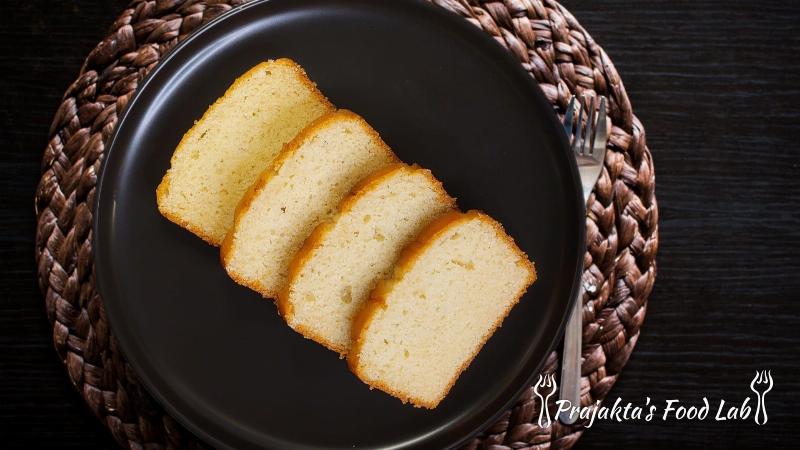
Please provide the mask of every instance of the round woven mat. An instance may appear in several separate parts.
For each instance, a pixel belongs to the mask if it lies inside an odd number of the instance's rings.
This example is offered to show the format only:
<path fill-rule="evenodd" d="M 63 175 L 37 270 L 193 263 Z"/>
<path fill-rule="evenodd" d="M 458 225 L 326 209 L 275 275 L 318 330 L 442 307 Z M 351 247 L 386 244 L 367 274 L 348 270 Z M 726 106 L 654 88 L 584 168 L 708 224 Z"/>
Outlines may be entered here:
<path fill-rule="evenodd" d="M 123 110 L 143 78 L 176 43 L 210 19 L 238 4 L 243 0 L 134 0 L 112 25 L 109 36 L 99 43 L 87 58 L 76 81 L 68 89 L 50 127 L 50 140 L 43 156 L 43 172 L 36 195 L 38 220 L 36 250 L 39 284 L 45 296 L 48 317 L 53 326 L 53 340 L 70 378 L 93 412 L 103 421 L 120 445 L 133 448 L 189 448 L 206 446 L 168 415 L 143 389 L 121 352 L 106 319 L 104 308 L 95 288 L 92 248 L 92 208 L 98 172 L 106 145 Z M 430 0 L 466 18 L 508 48 L 539 83 L 547 98 L 562 113 L 571 94 L 594 93 L 609 97 L 612 126 L 604 171 L 588 205 L 584 281 L 593 280 L 600 289 L 584 298 L 583 324 L 582 404 L 587 405 L 606 396 L 627 361 L 638 338 L 655 277 L 655 260 L 658 244 L 658 221 L 653 164 L 642 125 L 634 115 L 627 94 L 611 60 L 564 7 L 553 1 L 529 0 Z M 536 424 L 540 407 L 530 387 L 512 408 L 493 425 L 468 442 L 467 448 L 572 447 L 584 429 L 584 425 L 564 426 L 558 422 L 544 429 Z M 543 373 L 556 373 L 560 354 L 554 350 L 547 360 Z"/>

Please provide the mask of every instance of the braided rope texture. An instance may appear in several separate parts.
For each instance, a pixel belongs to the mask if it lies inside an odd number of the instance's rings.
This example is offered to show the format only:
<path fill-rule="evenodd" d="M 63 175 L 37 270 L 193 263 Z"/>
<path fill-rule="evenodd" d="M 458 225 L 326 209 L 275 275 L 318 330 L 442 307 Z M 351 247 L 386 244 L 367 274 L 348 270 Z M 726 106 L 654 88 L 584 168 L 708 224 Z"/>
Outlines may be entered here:
<path fill-rule="evenodd" d="M 75 82 L 68 88 L 53 121 L 43 158 L 42 175 L 36 194 L 37 222 L 36 254 L 39 285 L 44 294 L 48 318 L 53 327 L 53 343 L 70 379 L 91 409 L 123 447 L 135 448 L 204 448 L 208 447 L 169 416 L 143 389 L 110 330 L 102 303 L 96 290 L 92 250 L 92 210 L 97 178 L 105 148 L 119 117 L 141 81 L 165 53 L 202 24 L 237 5 L 244 0 L 133 0 L 112 25 L 108 36 L 90 52 Z M 600 288 L 584 297 L 583 324 L 582 405 L 588 405 L 606 397 L 636 344 L 655 278 L 658 241 L 658 219 L 653 162 L 646 144 L 644 127 L 634 115 L 627 94 L 612 61 L 564 7 L 552 0 L 428 0 L 469 20 L 511 51 L 538 82 L 546 96 L 558 111 L 563 111 L 572 94 L 606 95 L 609 101 L 612 125 L 604 170 L 587 206 L 587 251 L 584 258 L 583 280 Z M 571 448 L 586 425 L 565 426 L 557 422 L 543 429 L 536 423 L 541 406 L 530 387 L 512 408 L 502 414 L 497 423 L 470 440 L 465 449 Z M 542 373 L 557 373 L 559 351 L 550 353 Z"/>

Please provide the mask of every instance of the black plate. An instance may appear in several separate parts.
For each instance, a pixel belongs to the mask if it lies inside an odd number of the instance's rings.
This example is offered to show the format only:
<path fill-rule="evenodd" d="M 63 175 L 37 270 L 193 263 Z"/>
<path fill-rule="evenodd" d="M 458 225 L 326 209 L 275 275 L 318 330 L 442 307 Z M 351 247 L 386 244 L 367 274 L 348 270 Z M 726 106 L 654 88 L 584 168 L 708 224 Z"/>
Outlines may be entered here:
<path fill-rule="evenodd" d="M 584 217 L 577 171 L 556 117 L 534 81 L 503 48 L 467 21 L 422 1 L 326 0 L 271 0 L 252 3 L 228 13 L 186 40 L 153 71 L 122 119 L 108 153 L 99 187 L 95 229 L 95 250 L 98 283 L 114 331 L 126 355 L 148 390 L 178 419 L 206 441 L 221 447 L 334 448 L 414 447 L 439 448 L 459 443 L 487 424 L 521 392 L 558 338 L 582 262 Z M 162 218 L 156 208 L 155 191 L 179 138 L 237 76 L 262 60 L 280 57 L 295 58 L 335 104 L 365 116 L 403 160 L 430 168 L 464 209 L 481 208 L 500 221 L 535 262 L 540 277 L 435 411 L 414 408 L 361 383 L 337 355 L 295 333 L 282 322 L 271 302 L 229 280 L 220 264 L 218 250 Z"/>

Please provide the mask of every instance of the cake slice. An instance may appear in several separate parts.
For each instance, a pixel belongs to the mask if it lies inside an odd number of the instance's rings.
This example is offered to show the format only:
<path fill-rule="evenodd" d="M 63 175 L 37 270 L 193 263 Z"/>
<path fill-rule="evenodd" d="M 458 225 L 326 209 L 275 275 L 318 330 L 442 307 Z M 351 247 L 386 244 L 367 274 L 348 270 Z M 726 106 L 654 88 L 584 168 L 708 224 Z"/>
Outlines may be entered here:
<path fill-rule="evenodd" d="M 485 214 L 475 211 L 464 213 L 454 211 L 443 215 L 424 230 L 418 239 L 402 252 L 391 279 L 380 282 L 353 322 L 353 343 L 347 359 L 351 370 L 367 384 L 417 406 L 435 408 L 536 277 L 533 265 L 498 223 Z"/>
<path fill-rule="evenodd" d="M 302 334 L 344 355 L 350 346 L 350 334 L 353 316 L 365 300 L 377 281 L 389 274 L 401 250 L 437 217 L 454 207 L 455 202 L 428 170 L 400 163 L 388 166 L 363 180 L 350 196 L 343 199 L 336 217 L 317 226 L 290 264 L 288 284 L 279 297 L 278 305 L 282 314 L 289 325 Z"/>
<path fill-rule="evenodd" d="M 265 296 L 275 298 L 287 281 L 289 263 L 314 228 L 321 222 L 334 214 L 339 203 L 359 180 L 398 159 L 375 131 L 359 116 L 349 111 L 341 110 L 326 115 L 309 125 L 285 147 L 244 196 L 236 209 L 234 224 L 224 241 L 221 252 L 222 262 L 229 275 L 237 282 L 253 289 Z"/>
<path fill-rule="evenodd" d="M 233 223 L 234 210 L 241 197 L 262 171 L 294 136 L 315 119 L 335 109 L 308 78 L 300 66 L 287 58 L 258 64 L 237 79 L 183 137 L 173 154 L 170 167 L 157 189 L 158 209 L 164 217 L 190 231 L 213 245 L 220 245 Z"/>

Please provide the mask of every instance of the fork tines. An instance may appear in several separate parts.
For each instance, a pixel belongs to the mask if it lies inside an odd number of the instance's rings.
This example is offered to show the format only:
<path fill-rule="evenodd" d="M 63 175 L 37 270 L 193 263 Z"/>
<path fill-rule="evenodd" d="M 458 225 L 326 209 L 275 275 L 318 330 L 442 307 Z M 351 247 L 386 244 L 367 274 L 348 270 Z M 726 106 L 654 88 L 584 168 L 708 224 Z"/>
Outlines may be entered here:
<path fill-rule="evenodd" d="M 596 96 L 582 95 L 579 100 L 574 95 L 570 100 L 564 117 L 564 128 L 571 141 L 571 150 L 577 155 L 594 155 L 594 149 L 600 147 L 606 133 L 606 98 L 601 96 L 598 103 Z"/>

